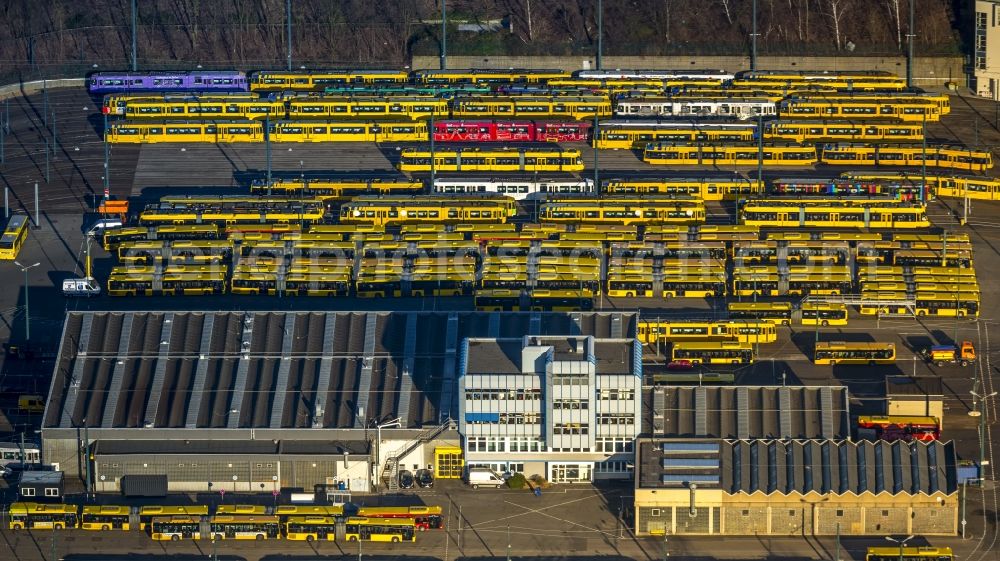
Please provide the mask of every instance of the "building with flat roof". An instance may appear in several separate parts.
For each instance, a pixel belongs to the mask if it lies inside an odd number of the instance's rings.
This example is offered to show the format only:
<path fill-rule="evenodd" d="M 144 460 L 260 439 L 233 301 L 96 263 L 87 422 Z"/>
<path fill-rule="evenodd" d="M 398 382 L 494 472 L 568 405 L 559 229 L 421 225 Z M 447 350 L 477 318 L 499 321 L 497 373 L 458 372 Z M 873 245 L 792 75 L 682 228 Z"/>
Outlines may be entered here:
<path fill-rule="evenodd" d="M 975 0 L 973 73 L 974 81 L 973 88 L 977 95 L 995 100 L 1000 100 L 1000 0 Z"/>
<path fill-rule="evenodd" d="M 631 476 L 632 445 L 641 428 L 642 345 L 632 338 L 596 338 L 592 336 L 526 336 L 518 338 L 470 338 L 463 341 L 459 362 L 459 432 L 463 435 L 466 464 L 472 466 L 488 466 L 496 470 L 542 475 L 551 481 L 561 483 L 584 482 L 602 478 L 626 478 Z"/>
<path fill-rule="evenodd" d="M 888 535 L 954 535 L 958 529 L 958 486 L 954 445 L 949 442 L 877 442 L 830 439 L 682 439 L 642 438 L 637 441 L 635 489 L 635 530 L 638 535 L 704 534 L 737 535 Z"/>

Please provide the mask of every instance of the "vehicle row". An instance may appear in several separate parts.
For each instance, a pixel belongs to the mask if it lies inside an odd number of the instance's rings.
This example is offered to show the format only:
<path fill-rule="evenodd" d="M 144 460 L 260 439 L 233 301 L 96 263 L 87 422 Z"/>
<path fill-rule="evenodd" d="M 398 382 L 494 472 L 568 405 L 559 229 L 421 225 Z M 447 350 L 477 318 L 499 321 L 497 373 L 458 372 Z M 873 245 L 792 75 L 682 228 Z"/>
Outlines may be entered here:
<path fill-rule="evenodd" d="M 833 89 L 858 90 L 903 90 L 906 84 L 900 77 L 887 72 L 873 71 L 830 72 L 790 71 L 746 71 L 733 74 L 720 70 L 581 70 L 573 72 L 551 69 L 467 69 L 445 70 L 380 70 L 348 69 L 344 70 L 305 70 L 301 71 L 265 70 L 255 72 L 223 71 L 94 72 L 87 77 L 88 90 L 93 93 L 144 91 L 322 91 L 325 87 L 350 85 L 451 84 L 537 84 L 571 80 L 613 82 L 626 80 L 658 83 L 689 82 L 706 84 L 728 84 L 734 87 L 822 85 Z"/>

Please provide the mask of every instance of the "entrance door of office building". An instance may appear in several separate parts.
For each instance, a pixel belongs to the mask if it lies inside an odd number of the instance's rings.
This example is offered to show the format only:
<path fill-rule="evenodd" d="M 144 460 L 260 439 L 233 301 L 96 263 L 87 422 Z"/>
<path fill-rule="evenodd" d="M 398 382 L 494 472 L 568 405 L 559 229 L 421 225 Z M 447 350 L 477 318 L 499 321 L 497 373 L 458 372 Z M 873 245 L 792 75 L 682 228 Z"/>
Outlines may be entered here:
<path fill-rule="evenodd" d="M 578 483 L 591 481 L 592 464 L 586 463 L 572 463 L 570 464 L 551 464 L 550 473 L 550 481 L 557 483 Z"/>

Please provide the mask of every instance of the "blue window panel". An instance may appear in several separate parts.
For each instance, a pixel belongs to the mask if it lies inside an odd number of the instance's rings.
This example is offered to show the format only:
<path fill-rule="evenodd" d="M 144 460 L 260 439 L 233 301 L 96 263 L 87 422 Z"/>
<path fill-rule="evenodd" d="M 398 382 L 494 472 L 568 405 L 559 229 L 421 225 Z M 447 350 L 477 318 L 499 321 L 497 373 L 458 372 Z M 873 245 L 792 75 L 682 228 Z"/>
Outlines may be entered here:
<path fill-rule="evenodd" d="M 499 423 L 500 417 L 500 413 L 466 413 L 466 423 Z"/>
<path fill-rule="evenodd" d="M 664 474 L 662 477 L 662 483 L 675 483 L 679 484 L 688 483 L 711 483 L 718 484 L 720 479 L 718 475 L 708 474 Z"/>
<path fill-rule="evenodd" d="M 679 468 L 683 467 L 702 468 L 720 468 L 720 463 L 718 459 L 705 459 L 683 458 L 666 458 L 662 460 L 664 468 Z"/>

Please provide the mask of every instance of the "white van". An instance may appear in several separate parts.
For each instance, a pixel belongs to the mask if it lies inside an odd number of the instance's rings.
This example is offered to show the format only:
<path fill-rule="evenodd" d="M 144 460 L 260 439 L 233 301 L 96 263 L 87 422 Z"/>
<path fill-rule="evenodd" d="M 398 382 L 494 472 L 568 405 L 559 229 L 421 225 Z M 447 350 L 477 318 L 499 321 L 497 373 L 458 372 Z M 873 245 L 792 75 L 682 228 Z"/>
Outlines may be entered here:
<path fill-rule="evenodd" d="M 63 281 L 62 290 L 64 296 L 71 297 L 90 297 L 99 296 L 101 292 L 100 284 L 93 277 L 87 278 L 67 279 Z"/>
<path fill-rule="evenodd" d="M 466 476 L 466 481 L 474 489 L 478 489 L 482 486 L 500 488 L 505 484 L 504 478 L 499 474 L 493 470 L 487 467 L 469 467 Z"/>
<path fill-rule="evenodd" d="M 106 230 L 122 228 L 124 223 L 118 218 L 104 218 L 96 221 L 87 231 L 87 235 L 98 237 L 103 236 Z"/>

